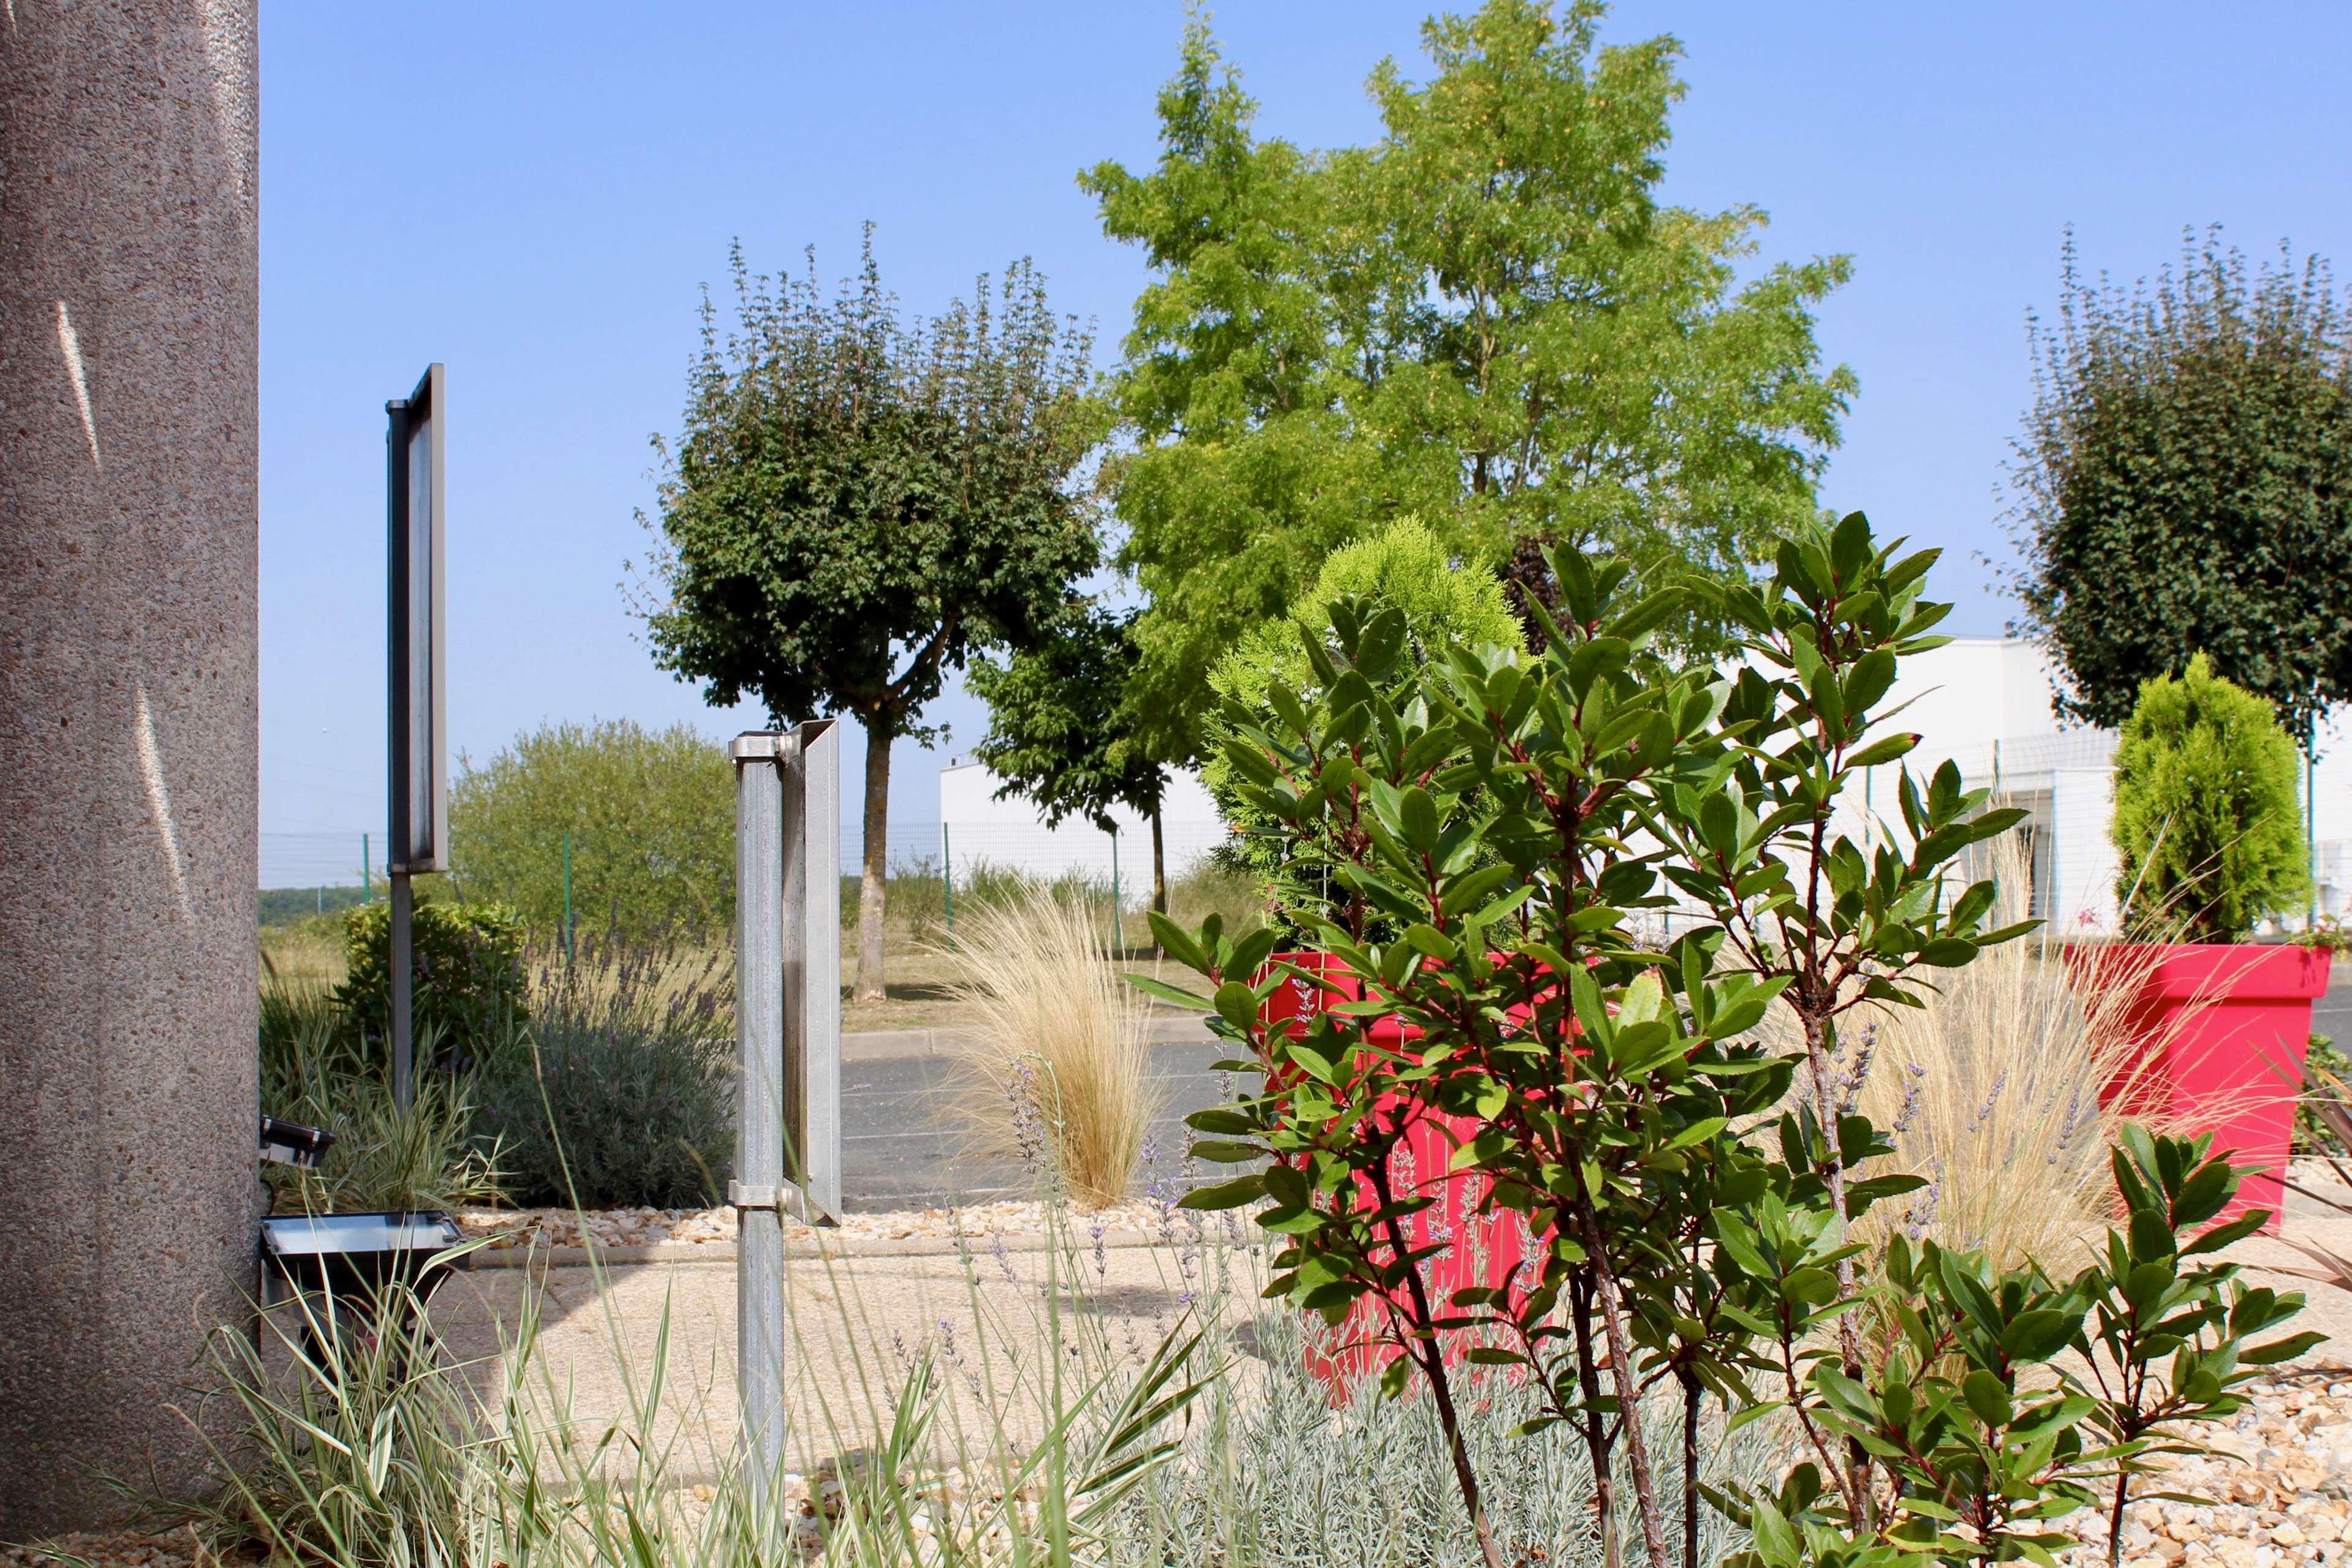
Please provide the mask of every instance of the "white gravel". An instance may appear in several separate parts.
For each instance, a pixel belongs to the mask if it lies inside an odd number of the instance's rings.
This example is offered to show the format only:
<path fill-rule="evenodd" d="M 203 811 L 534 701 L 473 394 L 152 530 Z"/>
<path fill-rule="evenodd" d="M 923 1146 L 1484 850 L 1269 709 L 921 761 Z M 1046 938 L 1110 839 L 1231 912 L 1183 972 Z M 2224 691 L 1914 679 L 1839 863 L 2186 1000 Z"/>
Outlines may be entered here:
<path fill-rule="evenodd" d="M 578 1247 L 589 1240 L 604 1247 L 687 1244 L 734 1243 L 737 1233 L 733 1209 L 658 1209 L 639 1207 L 582 1212 L 567 1209 L 466 1209 L 457 1216 L 460 1226 L 471 1236 L 489 1236 L 491 1249 L 530 1246 Z M 846 1239 L 889 1239 L 1013 1237 L 1044 1234 L 1047 1228 L 1047 1206 L 1034 1201 L 1009 1201 L 958 1207 L 850 1214 L 826 1235 Z M 1139 1199 L 1096 1211 L 1073 1211 L 1065 1223 L 1077 1234 L 1159 1231 L 1169 1224 L 1169 1207 Z M 790 1239 L 813 1239 L 811 1228 L 787 1219 L 784 1232 Z"/>

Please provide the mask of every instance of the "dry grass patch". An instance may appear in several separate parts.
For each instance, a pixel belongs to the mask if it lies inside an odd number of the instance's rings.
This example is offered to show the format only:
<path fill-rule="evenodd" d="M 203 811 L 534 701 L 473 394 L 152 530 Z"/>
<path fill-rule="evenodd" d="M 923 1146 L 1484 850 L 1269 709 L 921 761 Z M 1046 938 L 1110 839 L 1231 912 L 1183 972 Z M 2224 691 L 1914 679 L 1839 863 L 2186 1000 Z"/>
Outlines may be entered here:
<path fill-rule="evenodd" d="M 1072 1197 L 1086 1207 L 1113 1204 L 1124 1197 L 1164 1092 L 1149 1068 L 1144 1030 L 1149 1005 L 1103 957 L 1094 912 L 1040 889 L 1025 892 L 976 915 L 958 932 L 961 977 L 954 990 L 971 1032 L 957 1057 L 961 1082 L 956 1104 L 975 1153 L 1048 1163 Z"/>

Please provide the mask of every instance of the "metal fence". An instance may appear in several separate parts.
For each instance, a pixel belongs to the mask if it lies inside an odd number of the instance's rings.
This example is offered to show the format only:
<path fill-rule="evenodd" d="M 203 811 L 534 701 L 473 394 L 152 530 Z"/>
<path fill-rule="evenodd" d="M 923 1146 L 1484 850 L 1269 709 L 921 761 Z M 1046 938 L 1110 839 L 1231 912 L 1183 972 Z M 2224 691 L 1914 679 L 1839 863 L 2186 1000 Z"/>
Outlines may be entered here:
<path fill-rule="evenodd" d="M 945 824 L 935 821 L 892 821 L 887 832 L 887 862 L 893 873 L 936 874 L 950 868 L 959 883 L 996 871 L 1051 880 L 1072 876 L 1108 888 L 1116 882 L 1123 893 L 1149 887 L 1152 866 L 1150 834 L 1128 829 L 1109 835 L 1087 823 L 1066 822 L 1059 828 Z M 366 873 L 382 875 L 382 833 L 353 829 L 347 831 L 263 831 L 259 836 L 259 885 L 264 889 L 360 886 Z M 1198 864 L 1223 836 L 1219 829 L 1196 823 L 1171 823 L 1163 832 L 1167 872 L 1172 879 Z M 855 875 L 862 866 L 863 831 L 854 822 L 843 827 L 839 860 L 845 873 Z"/>

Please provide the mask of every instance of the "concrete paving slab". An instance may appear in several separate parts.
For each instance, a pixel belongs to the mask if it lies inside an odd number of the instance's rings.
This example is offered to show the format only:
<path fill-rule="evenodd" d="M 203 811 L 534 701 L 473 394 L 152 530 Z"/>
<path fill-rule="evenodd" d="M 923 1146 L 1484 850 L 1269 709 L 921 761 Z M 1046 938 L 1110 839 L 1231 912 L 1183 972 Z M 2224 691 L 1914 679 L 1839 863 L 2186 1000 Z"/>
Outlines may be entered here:
<path fill-rule="evenodd" d="M 1041 1432 L 1052 1363 L 1075 1380 L 1140 1366 L 1164 1340 L 1215 1301 L 1237 1322 L 1256 1293 L 1260 1253 L 1183 1243 L 1097 1249 L 1083 1236 L 1061 1249 L 979 1249 L 964 1255 L 824 1257 L 803 1250 L 787 1259 L 786 1298 L 793 1379 L 787 1395 L 795 1469 L 869 1442 L 887 1427 L 892 1401 L 919 1357 L 932 1357 L 942 1378 L 941 1438 L 948 1452 L 985 1453 L 1001 1429 L 1015 1442 Z M 739 1420 L 735 1380 L 737 1271 L 728 1260 L 594 1268 L 496 1269 L 463 1276 L 444 1287 L 432 1308 L 436 1330 L 486 1396 L 496 1387 L 498 1358 L 535 1319 L 530 1381 L 541 1424 L 592 1443 L 609 1427 L 631 1436 L 607 1462 L 627 1465 L 639 1442 L 667 1457 L 673 1484 L 712 1479 L 734 1439 Z M 1231 1271 L 1234 1288 L 1219 1292 L 1210 1285 L 1220 1270 Z"/>

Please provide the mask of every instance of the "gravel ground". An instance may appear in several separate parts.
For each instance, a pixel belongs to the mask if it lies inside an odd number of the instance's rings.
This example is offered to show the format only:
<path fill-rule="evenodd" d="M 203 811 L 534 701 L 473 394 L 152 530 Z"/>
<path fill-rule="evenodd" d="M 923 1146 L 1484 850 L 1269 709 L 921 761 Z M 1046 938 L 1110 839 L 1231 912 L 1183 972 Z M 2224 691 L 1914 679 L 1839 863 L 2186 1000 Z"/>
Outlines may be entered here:
<path fill-rule="evenodd" d="M 2336 1365 L 2285 1375 L 2258 1385 L 2252 1405 L 2229 1428 L 2206 1435 L 2216 1456 L 2179 1460 L 2161 1489 L 2206 1498 L 2204 1504 L 2149 1500 L 2131 1505 L 2123 1541 L 2127 1568 L 2281 1568 L 2289 1563 L 2342 1563 L 2348 1550 L 2344 1538 L 2352 1532 L 2352 1368 Z M 2084 1564 L 2106 1561 L 2107 1521 L 2077 1515 L 2084 1544 L 2067 1555 Z"/>
<path fill-rule="evenodd" d="M 0 1545 L 0 1568 L 52 1568 L 58 1563 L 88 1564 L 89 1568 L 200 1568 L 221 1562 L 201 1548 L 192 1531 L 184 1528 L 162 1536 L 132 1532 L 78 1533 L 57 1538 L 37 1547 Z"/>
<path fill-rule="evenodd" d="M 488 1236 L 490 1249 L 532 1246 L 581 1246 L 584 1237 L 602 1246 L 734 1243 L 737 1233 L 734 1211 L 722 1207 L 707 1209 L 629 1208 L 580 1212 L 568 1209 L 466 1209 L 457 1221 L 470 1236 Z M 1037 1235 L 1047 1229 L 1045 1205 L 1033 1201 L 1009 1201 L 956 1207 L 850 1214 L 825 1232 L 831 1239 L 892 1239 Z M 1068 1223 L 1083 1232 L 1153 1231 L 1163 1228 L 1168 1208 L 1152 1201 L 1132 1201 L 1097 1211 L 1075 1213 Z M 813 1229 L 787 1219 L 783 1229 L 789 1239 L 811 1239 Z"/>

